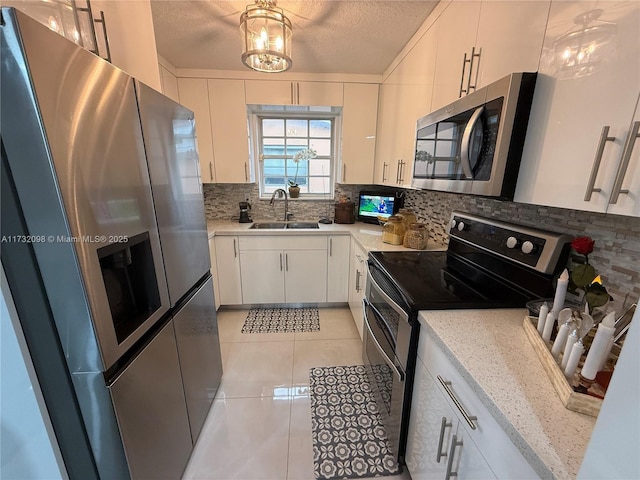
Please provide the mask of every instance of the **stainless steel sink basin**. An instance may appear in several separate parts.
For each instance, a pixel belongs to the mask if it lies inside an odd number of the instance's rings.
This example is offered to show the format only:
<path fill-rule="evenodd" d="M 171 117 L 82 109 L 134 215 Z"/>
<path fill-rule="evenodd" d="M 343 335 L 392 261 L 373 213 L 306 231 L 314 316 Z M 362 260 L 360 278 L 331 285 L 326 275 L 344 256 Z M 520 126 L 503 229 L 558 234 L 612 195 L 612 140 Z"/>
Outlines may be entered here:
<path fill-rule="evenodd" d="M 288 222 L 286 228 L 291 229 L 318 229 L 319 227 L 318 223 L 316 222 Z"/>
<path fill-rule="evenodd" d="M 286 228 L 287 223 L 283 222 L 258 222 L 260 223 L 255 223 L 249 228 L 252 229 L 282 229 Z"/>

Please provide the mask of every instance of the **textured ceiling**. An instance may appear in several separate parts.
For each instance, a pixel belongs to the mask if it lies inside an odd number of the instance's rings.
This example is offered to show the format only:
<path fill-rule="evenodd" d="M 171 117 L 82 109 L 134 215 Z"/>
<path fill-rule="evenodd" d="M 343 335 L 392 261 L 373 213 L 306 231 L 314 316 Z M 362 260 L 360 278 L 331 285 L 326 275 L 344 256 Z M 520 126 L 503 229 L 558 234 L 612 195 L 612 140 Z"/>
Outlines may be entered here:
<path fill-rule="evenodd" d="M 436 5 L 438 0 L 405 1 L 399 0 L 283 0 L 276 3 L 292 21 L 293 39 L 292 55 L 293 63 L 292 72 L 372 74 L 382 74 Z M 177 68 L 240 70 L 246 69 L 241 62 L 241 42 L 239 30 L 239 17 L 251 0 L 151 0 L 158 53 Z"/>

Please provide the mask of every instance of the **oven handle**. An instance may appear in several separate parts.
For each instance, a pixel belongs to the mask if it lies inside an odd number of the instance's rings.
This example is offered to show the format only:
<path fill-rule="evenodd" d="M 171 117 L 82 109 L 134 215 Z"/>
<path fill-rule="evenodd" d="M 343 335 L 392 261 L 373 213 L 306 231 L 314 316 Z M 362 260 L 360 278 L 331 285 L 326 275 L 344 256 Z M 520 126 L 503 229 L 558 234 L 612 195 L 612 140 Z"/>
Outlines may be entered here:
<path fill-rule="evenodd" d="M 381 346 L 377 340 L 370 326 L 369 319 L 367 313 L 367 307 L 371 305 L 366 298 L 362 298 L 363 306 L 364 323 L 371 339 L 379 352 L 383 357 L 385 361 L 395 372 L 398 378 L 399 382 L 404 382 L 405 376 L 391 360 Z"/>
<path fill-rule="evenodd" d="M 368 280 L 370 284 L 374 285 L 379 294 L 382 296 L 386 303 L 390 305 L 399 316 L 407 322 L 409 322 L 409 316 L 394 300 L 389 297 L 375 280 L 372 275 L 370 271 L 373 268 L 378 268 L 374 265 L 368 262 L 368 267 L 367 272 Z"/>

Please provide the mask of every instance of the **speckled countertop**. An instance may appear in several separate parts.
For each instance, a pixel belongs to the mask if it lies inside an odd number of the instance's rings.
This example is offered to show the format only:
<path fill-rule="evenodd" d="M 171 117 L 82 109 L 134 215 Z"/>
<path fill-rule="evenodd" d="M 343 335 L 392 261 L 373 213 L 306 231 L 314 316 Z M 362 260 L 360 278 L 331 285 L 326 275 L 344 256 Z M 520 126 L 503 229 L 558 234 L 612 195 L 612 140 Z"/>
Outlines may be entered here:
<path fill-rule="evenodd" d="M 252 223 L 238 223 L 237 221 L 209 220 L 207 226 L 210 238 L 215 235 L 317 235 L 338 234 L 351 235 L 362 248 L 366 251 L 416 251 L 400 246 L 392 245 L 382 242 L 382 226 L 358 222 L 354 224 L 319 224 L 319 229 L 297 229 L 293 230 L 281 229 L 250 229 Z M 426 250 L 445 250 L 446 246 L 429 241 Z"/>
<path fill-rule="evenodd" d="M 487 409 L 536 471 L 547 473 L 542 478 L 572 479 L 576 477 L 595 423 L 595 418 L 568 410 L 562 404 L 526 335 L 522 325 L 526 310 L 516 309 L 512 310 L 475 310 L 425 311 L 420 313 L 421 334 L 432 335 L 454 366 L 465 379 Z"/>

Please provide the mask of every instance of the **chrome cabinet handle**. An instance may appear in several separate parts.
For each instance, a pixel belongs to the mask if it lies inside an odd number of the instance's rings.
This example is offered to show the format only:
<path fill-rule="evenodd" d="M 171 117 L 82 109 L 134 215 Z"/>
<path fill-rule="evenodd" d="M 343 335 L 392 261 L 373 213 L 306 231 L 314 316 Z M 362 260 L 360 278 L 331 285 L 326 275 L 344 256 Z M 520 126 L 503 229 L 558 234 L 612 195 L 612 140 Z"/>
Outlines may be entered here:
<path fill-rule="evenodd" d="M 280 260 L 280 269 L 282 272 L 283 268 L 283 264 L 282 253 L 279 254 Z"/>
<path fill-rule="evenodd" d="M 401 164 L 401 160 L 397 160 L 397 164 L 396 179 L 396 183 L 400 183 L 400 174 Z"/>
<path fill-rule="evenodd" d="M 398 184 L 399 183 L 403 183 L 404 181 L 404 168 L 406 164 L 406 162 L 403 162 L 405 161 L 401 159 L 400 162 L 400 175 Z"/>
<path fill-rule="evenodd" d="M 465 178 L 468 179 L 473 179 L 473 172 L 471 166 L 471 148 L 472 134 L 481 121 L 481 116 L 484 111 L 484 105 L 475 110 L 468 122 L 464 130 L 461 148 L 461 164 Z"/>
<path fill-rule="evenodd" d="M 356 270 L 355 284 L 355 288 L 356 292 L 359 292 L 360 290 L 360 276 L 361 274 L 359 270 Z"/>
<path fill-rule="evenodd" d="M 237 251 L 236 244 L 236 240 L 234 237 L 233 242 L 234 254 L 234 258 L 237 258 Z"/>
<path fill-rule="evenodd" d="M 364 324 L 366 327 L 370 338 L 376 347 L 378 351 L 385 361 L 389 367 L 391 367 L 395 372 L 398 378 L 399 382 L 404 382 L 404 375 L 398 368 L 391 360 L 385 352 L 376 338 L 371 328 L 367 314 L 367 307 L 369 303 L 365 297 L 362 301 L 363 305 Z"/>
<path fill-rule="evenodd" d="M 477 416 L 470 416 L 466 411 L 452 390 L 451 387 L 452 382 L 444 380 L 440 375 L 437 375 L 437 378 L 460 412 L 471 429 L 474 430 L 478 427 L 472 422 L 477 421 Z"/>
<path fill-rule="evenodd" d="M 445 429 L 451 427 L 452 427 L 452 423 L 447 421 L 446 417 L 442 417 L 441 426 L 438 445 L 437 450 L 437 454 L 436 459 L 437 463 L 440 463 L 441 458 L 447 456 L 447 452 L 442 452 L 442 448 L 444 440 Z"/>
<path fill-rule="evenodd" d="M 288 255 L 289 254 L 285 253 L 285 271 L 288 271 Z"/>
<path fill-rule="evenodd" d="M 247 182 L 249 181 L 248 168 L 247 162 L 244 162 L 244 166 L 245 180 Z"/>
<path fill-rule="evenodd" d="M 622 189 L 622 184 L 627 171 L 630 160 L 635 144 L 636 139 L 640 136 L 639 132 L 640 128 L 640 121 L 635 121 L 632 125 L 627 137 L 623 151 L 620 164 L 617 173 L 609 203 L 612 204 L 616 204 L 620 194 L 629 194 L 629 189 Z"/>
<path fill-rule="evenodd" d="M 610 126 L 606 125 L 602 129 L 600 138 L 598 144 L 592 169 L 585 194 L 584 201 L 591 201 L 592 193 L 601 191 L 601 188 L 594 188 L 596 179 L 600 166 L 606 142 L 616 140 L 616 137 L 612 137 L 608 135 Z"/>
<path fill-rule="evenodd" d="M 213 175 L 212 162 L 209 162 L 210 179 L 211 182 L 213 182 L 214 175 L 213 177 Z"/>
<path fill-rule="evenodd" d="M 90 31 L 90 39 L 93 43 L 93 48 L 90 48 L 82 42 L 83 46 L 93 53 L 99 56 L 98 46 L 97 41 L 95 28 L 95 24 L 91 7 L 90 0 L 86 0 L 86 7 L 76 7 L 76 11 L 86 13 L 88 18 L 88 24 Z M 82 40 L 82 37 L 79 38 Z"/>
<path fill-rule="evenodd" d="M 294 82 L 291 82 L 290 85 L 290 92 L 291 104 L 293 105 L 295 104 L 294 95 Z"/>
<path fill-rule="evenodd" d="M 299 82 L 296 82 L 296 104 L 300 105 L 300 86 Z"/>
<path fill-rule="evenodd" d="M 481 49 L 476 53 L 474 45 L 471 52 L 470 63 L 469 73 L 467 87 L 467 94 L 471 93 L 471 89 L 476 90 L 477 86 L 477 81 L 479 70 L 479 64 L 481 53 Z M 471 80 L 475 57 L 478 59 L 478 65 L 476 65 L 476 69 L 475 84 L 471 86 Z"/>
<path fill-rule="evenodd" d="M 385 182 L 387 180 L 386 175 L 386 170 L 388 166 L 389 165 L 385 162 L 384 161 L 383 165 L 382 182 Z"/>
<path fill-rule="evenodd" d="M 457 436 L 455 434 L 452 439 L 447 465 L 447 469 L 445 475 L 445 480 L 449 480 L 452 477 L 457 477 L 458 473 L 456 470 L 456 472 L 452 471 L 454 455 L 456 447 L 463 446 L 463 442 L 457 440 Z"/>
<path fill-rule="evenodd" d="M 106 55 L 105 59 L 111 63 L 111 56 L 110 47 L 107 30 L 105 17 L 104 15 L 104 11 L 100 11 L 100 19 L 91 19 L 96 23 L 100 23 L 103 31 L 103 36 L 105 43 Z M 96 52 L 98 49 L 98 45 L 96 40 Z M 89 2 L 87 2 L 88 7 L 90 8 Z"/>
<path fill-rule="evenodd" d="M 342 168 L 342 181 L 344 184 L 346 177 L 346 164 L 343 163 Z"/>
<path fill-rule="evenodd" d="M 471 59 L 467 59 L 467 54 L 465 51 L 464 56 L 462 68 L 461 79 L 459 94 L 459 98 L 461 98 L 463 93 L 468 93 L 468 91 L 463 89 L 464 84 L 464 80 L 466 65 L 467 63 L 471 63 Z"/>
<path fill-rule="evenodd" d="M 329 238 L 329 255 L 331 258 L 332 254 L 332 238 Z"/>

